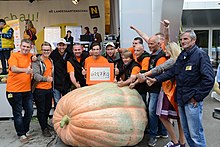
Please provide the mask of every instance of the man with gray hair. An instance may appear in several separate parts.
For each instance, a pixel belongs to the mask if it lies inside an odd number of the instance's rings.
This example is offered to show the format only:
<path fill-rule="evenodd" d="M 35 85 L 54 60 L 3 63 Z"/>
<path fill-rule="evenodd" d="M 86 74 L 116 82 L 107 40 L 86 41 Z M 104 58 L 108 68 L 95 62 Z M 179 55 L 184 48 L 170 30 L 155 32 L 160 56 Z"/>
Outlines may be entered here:
<path fill-rule="evenodd" d="M 148 142 L 148 145 L 153 147 L 154 146 L 156 145 L 157 139 L 158 138 L 168 138 L 167 132 L 161 121 L 159 119 L 158 115 L 156 115 L 156 111 L 158 98 L 162 84 L 163 83 L 158 82 L 158 83 L 150 87 L 147 87 L 146 89 L 148 93 L 149 91 L 148 109 L 149 113 L 149 131 L 150 138 Z M 148 41 L 148 46 L 151 52 L 149 61 L 148 70 L 150 70 L 159 65 L 164 63 L 166 60 L 165 54 L 162 49 L 161 46 L 160 38 L 157 35 L 151 36 Z"/>
<path fill-rule="evenodd" d="M 209 56 L 195 44 L 196 40 L 196 35 L 193 31 L 189 30 L 184 32 L 180 35 L 180 40 L 182 48 L 184 49 L 179 56 L 176 61 L 175 65 L 170 69 L 164 73 L 152 79 L 148 78 L 148 80 L 152 84 L 156 82 L 160 82 L 165 81 L 174 77 L 176 81 L 176 93 L 175 98 L 178 104 L 178 108 L 181 122 L 183 129 L 185 137 L 190 147 L 206 147 L 206 142 L 202 124 L 203 99 L 208 95 L 212 88 L 214 84 L 214 72 L 210 60 Z"/>

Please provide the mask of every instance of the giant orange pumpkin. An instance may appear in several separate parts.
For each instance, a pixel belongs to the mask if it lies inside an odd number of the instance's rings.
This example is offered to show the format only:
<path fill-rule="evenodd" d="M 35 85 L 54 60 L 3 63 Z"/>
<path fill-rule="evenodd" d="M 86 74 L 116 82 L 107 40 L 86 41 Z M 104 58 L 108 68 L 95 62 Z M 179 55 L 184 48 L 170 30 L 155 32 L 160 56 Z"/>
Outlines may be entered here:
<path fill-rule="evenodd" d="M 145 105 L 141 97 L 136 90 L 132 90 L 127 87 L 119 88 L 116 84 L 112 83 L 101 83 L 91 86 L 83 87 L 70 92 L 63 97 L 61 99 L 58 103 L 55 111 L 53 117 L 54 128 L 58 135 L 62 140 L 65 144 L 75 146 L 130 146 L 134 145 L 138 143 L 142 140 L 147 122 L 145 107 Z"/>

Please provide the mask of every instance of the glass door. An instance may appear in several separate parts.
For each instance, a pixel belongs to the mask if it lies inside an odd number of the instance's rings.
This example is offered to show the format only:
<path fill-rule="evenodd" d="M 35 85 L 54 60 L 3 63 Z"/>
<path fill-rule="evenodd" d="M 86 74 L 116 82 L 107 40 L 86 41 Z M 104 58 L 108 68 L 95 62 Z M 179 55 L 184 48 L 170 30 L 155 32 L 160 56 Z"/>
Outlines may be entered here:
<path fill-rule="evenodd" d="M 195 32 L 197 36 L 196 45 L 203 50 L 208 54 L 208 50 L 209 40 L 209 30 L 194 30 L 194 32 Z"/>
<path fill-rule="evenodd" d="M 217 68 L 220 61 L 220 29 L 216 30 L 218 29 L 214 30 L 212 30 L 212 45 L 211 52 L 212 56 L 211 54 L 212 63 L 214 68 Z"/>

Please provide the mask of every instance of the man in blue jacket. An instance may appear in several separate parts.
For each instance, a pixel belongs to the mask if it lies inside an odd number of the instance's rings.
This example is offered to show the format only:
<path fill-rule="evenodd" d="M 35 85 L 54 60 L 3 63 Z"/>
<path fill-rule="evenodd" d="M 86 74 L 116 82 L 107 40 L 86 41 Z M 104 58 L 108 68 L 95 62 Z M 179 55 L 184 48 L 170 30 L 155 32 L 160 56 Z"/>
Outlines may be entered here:
<path fill-rule="evenodd" d="M 182 51 L 173 67 L 165 73 L 158 76 L 153 79 L 148 78 L 147 82 L 153 83 L 165 81 L 172 78 L 175 78 L 177 86 L 176 87 L 176 100 L 178 104 L 179 113 L 181 122 L 184 132 L 185 137 L 190 147 L 206 147 L 206 142 L 202 124 L 203 99 L 208 95 L 212 88 L 214 84 L 214 72 L 208 55 L 203 50 L 199 49 L 197 45 L 195 45 L 196 39 L 196 35 L 194 31 L 188 30 L 181 34 L 180 37 L 181 45 L 184 50 Z"/>

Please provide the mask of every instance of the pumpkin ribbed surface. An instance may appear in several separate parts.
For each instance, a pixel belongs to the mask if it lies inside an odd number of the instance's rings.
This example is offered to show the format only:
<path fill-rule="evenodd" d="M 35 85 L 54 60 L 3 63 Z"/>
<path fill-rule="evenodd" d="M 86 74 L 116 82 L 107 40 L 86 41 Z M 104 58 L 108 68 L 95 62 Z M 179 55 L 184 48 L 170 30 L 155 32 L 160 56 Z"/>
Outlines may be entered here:
<path fill-rule="evenodd" d="M 142 140 L 147 122 L 145 107 L 145 105 L 141 97 L 136 90 L 132 90 L 127 87 L 119 88 L 116 84 L 112 83 L 101 83 L 91 86 L 80 88 L 70 92 L 61 98 L 57 105 L 56 109 L 53 116 L 54 129 L 65 144 L 75 146 L 130 146 L 136 144 Z"/>

